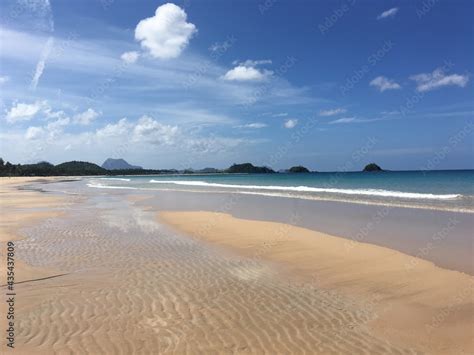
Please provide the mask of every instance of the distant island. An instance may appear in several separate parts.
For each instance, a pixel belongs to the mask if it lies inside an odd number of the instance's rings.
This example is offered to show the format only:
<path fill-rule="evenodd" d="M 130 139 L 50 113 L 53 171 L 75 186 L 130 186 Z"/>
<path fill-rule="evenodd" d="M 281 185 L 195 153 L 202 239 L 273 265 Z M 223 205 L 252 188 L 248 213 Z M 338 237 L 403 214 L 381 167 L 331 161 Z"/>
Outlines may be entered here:
<path fill-rule="evenodd" d="M 117 159 L 109 158 L 104 161 L 104 162 L 101 167 L 108 170 L 114 170 L 135 169 L 143 169 L 142 167 L 129 164 L 128 162 L 121 158 Z"/>
<path fill-rule="evenodd" d="M 265 166 L 255 166 L 250 163 L 233 164 L 228 169 L 218 169 L 209 167 L 197 170 L 189 168 L 180 170 L 174 169 L 145 169 L 139 166 L 132 165 L 123 159 L 108 159 L 100 166 L 93 163 L 82 161 L 70 161 L 55 165 L 45 161 L 33 164 L 14 164 L 7 162 L 0 158 L 0 176 L 86 176 L 107 175 L 111 176 L 118 175 L 150 175 L 171 174 L 175 175 L 182 174 L 196 175 L 201 174 L 272 174 L 276 173 L 272 168 Z M 279 170 L 279 173 L 311 173 L 309 169 L 300 165 L 298 165 L 286 170 Z M 383 171 L 377 164 L 372 163 L 365 166 L 363 172 L 372 172 Z"/>
<path fill-rule="evenodd" d="M 250 163 L 244 163 L 242 164 L 233 164 L 233 165 L 224 171 L 227 173 L 245 173 L 250 174 L 269 173 L 275 173 L 275 171 L 270 168 L 266 167 L 261 167 L 255 166 Z"/>
<path fill-rule="evenodd" d="M 365 172 L 379 172 L 384 170 L 381 167 L 374 163 L 369 163 L 371 164 L 366 165 L 363 170 Z"/>
<path fill-rule="evenodd" d="M 306 167 L 302 166 L 293 166 L 287 171 L 290 173 L 309 173 L 310 171 Z"/>

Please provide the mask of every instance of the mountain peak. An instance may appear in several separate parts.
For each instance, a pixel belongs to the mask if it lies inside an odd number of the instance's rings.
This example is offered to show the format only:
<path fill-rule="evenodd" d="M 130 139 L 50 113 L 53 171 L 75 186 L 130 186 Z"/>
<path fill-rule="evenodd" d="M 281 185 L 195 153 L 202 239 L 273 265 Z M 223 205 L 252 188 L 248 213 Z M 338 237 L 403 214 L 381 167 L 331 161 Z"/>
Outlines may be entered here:
<path fill-rule="evenodd" d="M 128 162 L 121 158 L 116 159 L 112 158 L 107 158 L 104 162 L 101 167 L 108 170 L 115 170 L 136 169 L 142 169 L 142 167 L 129 164 Z"/>

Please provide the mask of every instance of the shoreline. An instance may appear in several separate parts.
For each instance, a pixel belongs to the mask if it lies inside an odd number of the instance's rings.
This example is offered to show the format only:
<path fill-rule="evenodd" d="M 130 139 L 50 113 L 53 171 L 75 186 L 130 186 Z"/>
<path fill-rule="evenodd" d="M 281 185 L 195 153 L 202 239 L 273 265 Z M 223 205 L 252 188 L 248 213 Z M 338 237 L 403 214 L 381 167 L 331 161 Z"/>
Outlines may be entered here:
<path fill-rule="evenodd" d="M 185 234 L 245 257 L 266 260 L 277 263 L 290 274 L 306 281 L 316 281 L 316 287 L 339 291 L 349 297 L 356 297 L 366 302 L 371 299 L 378 300 L 373 305 L 380 317 L 375 321 L 368 324 L 375 332 L 400 340 L 403 344 L 411 347 L 422 346 L 426 352 L 443 353 L 449 343 L 454 342 L 470 352 L 474 351 L 474 342 L 471 331 L 474 324 L 474 307 L 473 296 L 474 278 L 466 274 L 441 268 L 428 261 L 407 255 L 391 249 L 370 244 L 355 242 L 351 251 L 346 251 L 346 239 L 282 223 L 259 221 L 236 218 L 226 214 L 211 212 L 173 212 L 158 212 L 158 220 Z M 450 314 L 439 325 L 437 320 L 444 309 L 450 309 Z M 459 304 L 452 305 L 452 299 L 460 298 Z"/>

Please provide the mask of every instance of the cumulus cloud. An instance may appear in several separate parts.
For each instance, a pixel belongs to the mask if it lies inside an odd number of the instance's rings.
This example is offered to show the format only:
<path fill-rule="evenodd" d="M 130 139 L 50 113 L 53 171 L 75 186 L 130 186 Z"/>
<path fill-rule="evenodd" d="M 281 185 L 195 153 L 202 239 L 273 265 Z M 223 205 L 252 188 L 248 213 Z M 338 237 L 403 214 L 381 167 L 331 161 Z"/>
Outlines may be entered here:
<path fill-rule="evenodd" d="M 298 123 L 298 120 L 296 119 L 289 119 L 285 121 L 284 126 L 285 128 L 290 129 L 294 128 Z"/>
<path fill-rule="evenodd" d="M 273 62 L 270 60 L 247 60 L 243 62 L 234 61 L 233 64 L 236 65 L 233 69 L 229 70 L 226 74 L 222 76 L 222 79 L 230 81 L 260 81 L 265 79 L 271 76 L 273 72 L 269 70 L 256 68 L 260 65 L 270 64 Z"/>
<path fill-rule="evenodd" d="M 7 113 L 5 117 L 8 123 L 15 123 L 23 121 L 27 121 L 33 118 L 44 106 L 45 102 L 38 101 L 32 104 L 20 103 L 15 103 Z"/>
<path fill-rule="evenodd" d="M 59 137 L 63 132 L 65 127 L 70 123 L 70 119 L 68 117 L 59 119 L 55 121 L 51 122 L 46 125 L 41 127 L 37 126 L 32 126 L 28 128 L 25 134 L 25 138 L 28 140 L 44 140 L 46 139 L 50 141 Z"/>
<path fill-rule="evenodd" d="M 139 142 L 146 142 L 158 145 L 172 145 L 177 137 L 178 131 L 178 127 L 169 125 L 162 124 L 148 116 L 145 115 L 140 118 L 135 126 L 133 130 L 133 140 Z"/>
<path fill-rule="evenodd" d="M 117 137 L 125 135 L 132 127 L 132 125 L 128 122 L 126 118 L 122 118 L 116 123 L 115 124 L 111 123 L 96 131 L 96 135 L 98 138 Z"/>
<path fill-rule="evenodd" d="M 125 52 L 121 55 L 121 59 L 126 63 L 128 64 L 132 64 L 136 62 L 137 61 L 139 57 L 139 53 L 135 51 L 128 51 L 130 52 Z"/>
<path fill-rule="evenodd" d="M 395 7 L 381 13 L 377 18 L 379 20 L 395 16 L 398 13 L 399 9 L 400 8 Z"/>
<path fill-rule="evenodd" d="M 178 57 L 187 46 L 190 40 L 197 30 L 195 25 L 187 22 L 187 15 L 185 11 L 175 4 L 167 3 L 157 8 L 154 16 L 140 21 L 136 27 L 135 32 L 135 39 L 140 42 L 142 47 L 149 51 L 152 56 L 156 58 L 165 59 L 174 58 Z"/>
<path fill-rule="evenodd" d="M 73 116 L 73 122 L 77 124 L 84 125 L 88 125 L 93 122 L 96 118 L 100 116 L 100 113 L 95 111 L 91 108 L 88 108 L 87 110 L 81 113 L 77 114 Z"/>
<path fill-rule="evenodd" d="M 49 37 L 43 49 L 36 67 L 36 69 L 31 82 L 30 87 L 33 90 L 35 90 L 42 75 L 46 65 L 46 62 L 50 54 L 54 44 L 54 39 L 53 37 Z"/>
<path fill-rule="evenodd" d="M 240 65 L 228 71 L 222 78 L 229 81 L 260 81 L 266 78 L 272 74 L 272 72 L 267 70 L 262 70 L 252 67 L 247 67 Z"/>
<path fill-rule="evenodd" d="M 325 116 L 325 117 L 329 116 L 333 116 L 339 114 L 347 112 L 347 110 L 343 108 L 334 108 L 336 109 L 322 110 L 320 111 L 319 115 L 321 116 Z"/>
<path fill-rule="evenodd" d="M 377 77 L 371 81 L 369 85 L 372 86 L 376 87 L 380 92 L 383 92 L 387 90 L 391 90 L 400 89 L 401 87 L 398 83 L 383 76 L 379 76 Z"/>
<path fill-rule="evenodd" d="M 448 86 L 455 86 L 464 87 L 468 84 L 469 79 L 468 75 L 464 75 L 456 74 L 446 75 L 441 68 L 437 68 L 431 73 L 424 73 L 411 76 L 410 79 L 415 81 L 417 84 L 417 91 L 421 92 L 425 92 L 433 90 L 441 87 Z"/>
<path fill-rule="evenodd" d="M 25 134 L 25 138 L 28 140 L 35 140 L 41 138 L 43 135 L 45 133 L 43 128 L 41 127 L 29 127 L 26 132 Z"/>

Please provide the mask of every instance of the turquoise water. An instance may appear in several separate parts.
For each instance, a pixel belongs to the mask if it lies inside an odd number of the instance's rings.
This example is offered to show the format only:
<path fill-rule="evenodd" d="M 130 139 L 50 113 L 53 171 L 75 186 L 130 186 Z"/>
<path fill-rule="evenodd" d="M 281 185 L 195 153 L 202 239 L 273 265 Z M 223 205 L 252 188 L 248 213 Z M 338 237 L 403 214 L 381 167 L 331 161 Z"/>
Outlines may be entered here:
<path fill-rule="evenodd" d="M 369 204 L 376 204 L 470 212 L 474 212 L 474 171 L 470 170 L 458 171 L 416 171 L 367 173 L 361 172 L 339 173 L 314 173 L 292 174 L 281 173 L 273 174 L 231 174 L 193 175 L 123 176 L 108 178 L 91 178 L 88 186 L 92 188 L 118 188 L 162 190 L 170 190 L 206 192 L 230 192 L 234 193 L 278 196 L 292 198 L 342 201 Z"/>

